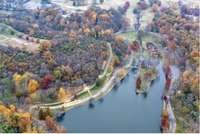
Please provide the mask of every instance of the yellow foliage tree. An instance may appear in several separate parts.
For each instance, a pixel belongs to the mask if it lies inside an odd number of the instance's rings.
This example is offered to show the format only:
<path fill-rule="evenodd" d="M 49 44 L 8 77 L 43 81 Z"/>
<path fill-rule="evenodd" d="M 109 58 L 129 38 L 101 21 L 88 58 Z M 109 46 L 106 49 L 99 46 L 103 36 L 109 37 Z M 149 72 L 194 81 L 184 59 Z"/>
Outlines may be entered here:
<path fill-rule="evenodd" d="M 200 88 L 199 84 L 200 85 L 199 83 L 200 77 L 199 75 L 195 75 L 197 76 L 193 76 L 191 82 L 192 86 L 191 84 L 192 88 L 192 90 L 195 95 L 195 96 L 199 96 Z"/>
<path fill-rule="evenodd" d="M 112 29 L 108 29 L 104 31 L 102 31 L 102 35 L 105 36 L 111 36 L 113 34 L 113 30 Z"/>
<path fill-rule="evenodd" d="M 14 105 L 10 105 L 9 107 L 10 109 L 13 113 L 16 112 L 16 107 Z"/>
<path fill-rule="evenodd" d="M 33 93 L 39 88 L 39 84 L 36 80 L 32 79 L 30 81 L 29 79 L 28 87 L 28 91 L 29 93 Z"/>
<path fill-rule="evenodd" d="M 23 78 L 23 76 L 17 73 L 16 72 L 13 76 L 13 80 L 14 80 L 16 85 L 19 85 L 20 82 Z"/>
<path fill-rule="evenodd" d="M 118 35 L 118 36 L 115 37 L 116 42 L 121 43 L 125 40 L 124 39 L 123 37 Z"/>
<path fill-rule="evenodd" d="M 168 111 L 167 110 L 163 110 L 162 112 L 162 116 L 167 117 L 168 115 Z"/>
<path fill-rule="evenodd" d="M 86 28 L 82 31 L 85 33 L 90 33 L 90 29 L 88 28 Z"/>
<path fill-rule="evenodd" d="M 192 86 L 194 87 L 198 87 L 199 81 L 198 82 L 199 78 L 197 74 L 196 76 L 193 76 L 192 79 Z"/>
<path fill-rule="evenodd" d="M 37 129 L 34 127 L 33 127 L 31 132 L 29 133 L 38 133 Z"/>
<path fill-rule="evenodd" d="M 126 71 L 123 67 L 121 70 L 120 68 L 119 75 L 117 75 L 121 78 L 123 78 L 125 76 L 126 72 Z"/>
<path fill-rule="evenodd" d="M 66 93 L 64 88 L 62 87 L 61 87 L 58 92 L 58 99 L 60 100 L 64 100 L 66 97 Z"/>
<path fill-rule="evenodd" d="M 30 73 L 26 72 L 25 74 L 21 75 L 17 73 L 16 72 L 13 76 L 13 80 L 14 80 L 16 85 L 19 85 L 22 80 L 26 78 L 30 77 L 33 75 Z"/>
<path fill-rule="evenodd" d="M 31 115 L 32 114 L 25 112 L 27 113 L 20 113 L 19 116 L 19 123 L 18 123 L 21 130 L 25 131 L 25 132 L 30 130 L 32 122 Z"/>
<path fill-rule="evenodd" d="M 39 40 L 40 46 L 39 45 L 39 50 L 42 51 L 49 50 L 52 46 L 51 42 L 46 40 Z"/>
<path fill-rule="evenodd" d="M 184 83 L 187 83 L 189 80 L 190 75 L 191 77 L 192 71 L 191 70 L 187 70 L 183 72 L 182 78 Z"/>
<path fill-rule="evenodd" d="M 9 117 L 12 113 L 10 109 L 6 107 L 2 104 L 0 104 L 0 114 L 5 115 L 3 116 Z"/>
<path fill-rule="evenodd" d="M 97 18 L 97 13 L 94 11 L 93 10 L 90 14 L 93 21 L 95 21 Z"/>
<path fill-rule="evenodd" d="M 113 62 L 113 67 L 114 67 L 120 64 L 120 62 L 119 58 L 115 55 L 112 62 Z"/>
<path fill-rule="evenodd" d="M 47 59 L 48 64 L 53 64 L 55 62 L 53 54 L 49 51 L 45 51 L 43 54 L 43 57 L 46 61 Z"/>
<path fill-rule="evenodd" d="M 77 37 L 77 33 L 74 31 L 70 31 L 68 34 L 69 37 L 73 39 L 75 39 Z"/>

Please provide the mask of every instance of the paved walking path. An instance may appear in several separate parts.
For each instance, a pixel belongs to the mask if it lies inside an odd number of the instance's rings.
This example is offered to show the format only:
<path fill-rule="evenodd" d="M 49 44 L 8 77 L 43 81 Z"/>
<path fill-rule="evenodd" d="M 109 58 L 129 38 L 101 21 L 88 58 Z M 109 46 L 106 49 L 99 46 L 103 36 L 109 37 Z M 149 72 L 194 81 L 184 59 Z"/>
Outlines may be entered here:
<path fill-rule="evenodd" d="M 171 96 L 173 95 L 175 89 L 174 88 L 175 85 L 176 87 L 175 83 L 176 85 L 175 81 L 179 80 L 180 74 L 180 69 L 179 71 L 178 67 L 174 66 L 171 66 L 172 74 L 172 81 L 171 86 L 169 90 L 169 96 L 171 100 Z M 176 132 L 176 121 L 174 113 L 172 109 L 171 103 L 170 99 L 168 105 L 169 106 L 167 106 L 169 114 L 170 124 L 169 132 L 174 133 Z"/>
<path fill-rule="evenodd" d="M 117 69 L 113 74 L 112 76 L 100 90 L 95 94 L 91 96 L 85 97 L 87 98 L 80 99 L 70 102 L 65 102 L 62 104 L 54 106 L 48 106 L 36 105 L 32 106 L 32 109 L 39 107 L 42 108 L 47 108 L 47 107 L 51 109 L 59 109 L 63 108 L 63 107 L 68 109 L 69 108 L 70 108 L 84 104 L 87 102 L 88 102 L 92 99 L 97 99 L 104 96 L 105 95 L 110 92 L 113 87 L 116 83 L 115 82 L 116 78 L 117 78 L 120 71 L 120 69 Z M 132 64 L 133 58 L 133 54 L 132 54 L 130 59 L 129 64 L 128 62 L 129 67 L 127 66 L 130 70 L 130 68 Z"/>
<path fill-rule="evenodd" d="M 115 84 L 117 77 L 118 79 L 118 73 L 119 75 L 120 71 L 121 68 L 117 69 L 116 69 L 111 77 L 103 86 L 98 92 L 89 96 L 85 98 L 76 100 L 69 102 L 69 100 L 65 102 L 62 102 L 58 103 L 60 102 L 56 103 L 59 105 L 52 105 L 52 106 L 48 104 L 38 104 L 31 106 L 30 111 L 34 110 L 32 109 L 42 108 L 59 109 L 63 108 L 63 107 L 67 109 L 70 108 L 81 105 L 85 103 L 90 101 L 92 99 L 97 99 L 105 95 L 109 92 L 110 92 L 112 88 L 113 88 L 116 83 Z M 124 66 L 125 69 L 127 69 L 127 74 L 130 69 L 131 68 L 134 57 L 133 52 L 130 57 L 130 59 L 127 65 Z M 110 44 L 109 43 L 110 56 L 108 60 L 108 62 L 105 69 L 106 70 L 108 69 L 109 65 L 112 60 L 113 55 L 112 50 L 112 48 Z"/>
<path fill-rule="evenodd" d="M 169 114 L 169 124 L 170 124 L 168 132 L 171 133 L 175 133 L 176 131 L 176 120 L 171 104 L 171 98 L 175 91 L 173 91 L 177 89 L 173 88 L 176 86 L 176 81 L 179 80 L 180 74 L 180 69 L 179 71 L 178 67 L 174 66 L 170 66 L 172 74 L 172 79 L 171 84 L 169 90 L 167 94 L 168 102 L 166 108 L 167 106 L 167 110 Z M 162 108 L 165 108 L 165 104 L 166 104 L 164 100 L 163 99 L 164 107 Z"/>

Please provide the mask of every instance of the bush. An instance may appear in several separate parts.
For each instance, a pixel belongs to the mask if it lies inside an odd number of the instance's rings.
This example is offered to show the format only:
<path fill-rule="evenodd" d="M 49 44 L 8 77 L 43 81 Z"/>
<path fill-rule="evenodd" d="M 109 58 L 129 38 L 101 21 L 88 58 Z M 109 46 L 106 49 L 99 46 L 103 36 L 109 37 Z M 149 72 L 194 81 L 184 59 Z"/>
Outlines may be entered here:
<path fill-rule="evenodd" d="M 183 106 L 182 109 L 183 114 L 188 114 L 190 112 L 190 108 L 189 110 L 186 106 Z"/>
<path fill-rule="evenodd" d="M 59 69 L 55 69 L 53 72 L 53 74 L 56 79 L 60 79 L 62 75 L 60 70 Z"/>
<path fill-rule="evenodd" d="M 105 77 L 104 79 L 104 77 L 102 78 L 98 78 L 96 81 L 96 87 L 99 87 L 103 85 Z"/>

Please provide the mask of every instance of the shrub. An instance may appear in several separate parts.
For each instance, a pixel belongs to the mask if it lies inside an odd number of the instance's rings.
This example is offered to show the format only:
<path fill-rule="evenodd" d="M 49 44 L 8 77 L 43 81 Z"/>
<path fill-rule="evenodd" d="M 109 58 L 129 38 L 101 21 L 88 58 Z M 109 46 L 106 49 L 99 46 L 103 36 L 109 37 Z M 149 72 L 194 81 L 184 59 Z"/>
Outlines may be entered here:
<path fill-rule="evenodd" d="M 33 93 L 39 88 L 39 84 L 38 81 L 37 81 L 33 79 L 31 79 L 30 81 L 29 79 L 28 87 L 28 91 L 29 93 Z"/>
<path fill-rule="evenodd" d="M 59 69 L 55 69 L 53 72 L 53 74 L 56 79 L 60 79 L 62 75 L 60 70 Z"/>

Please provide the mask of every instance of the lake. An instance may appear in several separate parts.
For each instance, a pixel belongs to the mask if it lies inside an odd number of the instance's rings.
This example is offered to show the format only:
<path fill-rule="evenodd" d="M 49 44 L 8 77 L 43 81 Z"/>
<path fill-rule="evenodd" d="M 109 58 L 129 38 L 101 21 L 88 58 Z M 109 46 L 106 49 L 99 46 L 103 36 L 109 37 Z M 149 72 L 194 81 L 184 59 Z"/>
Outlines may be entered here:
<path fill-rule="evenodd" d="M 149 132 L 154 133 L 160 133 L 160 120 L 162 108 L 162 103 L 161 99 L 164 88 L 164 84 L 165 80 L 163 71 L 161 65 L 159 65 L 159 77 L 150 88 L 147 96 L 141 95 L 137 95 L 135 92 L 135 78 L 136 72 L 130 71 L 128 75 L 124 80 L 108 94 L 101 99 L 102 100 L 91 102 L 94 104 L 94 108 L 89 107 L 89 103 L 79 107 L 69 110 L 66 114 L 64 118 L 60 123 L 62 125 L 67 128 L 67 131 L 73 133 L 91 133 L 89 132 L 97 133 L 101 133 L 108 132 L 106 133 L 114 132 L 112 133 L 119 132 L 130 132 L 141 133 L 139 132 L 145 133 Z"/>

